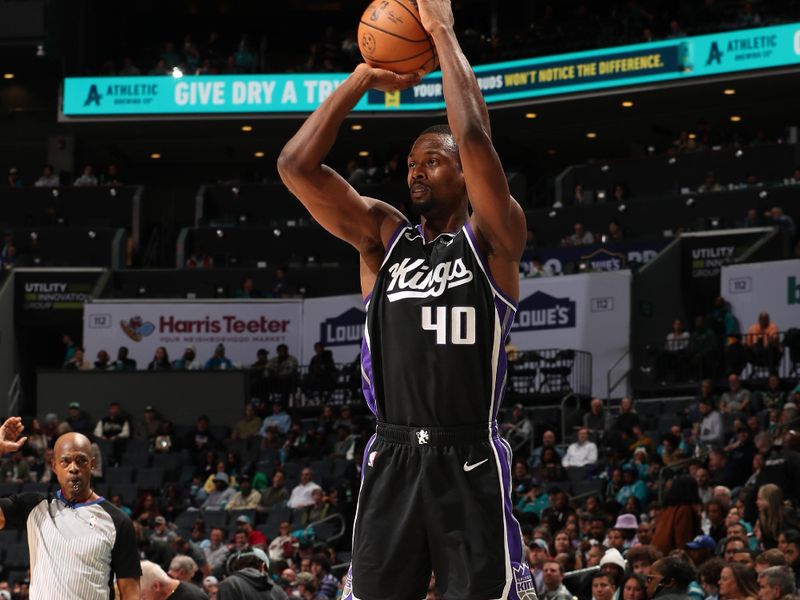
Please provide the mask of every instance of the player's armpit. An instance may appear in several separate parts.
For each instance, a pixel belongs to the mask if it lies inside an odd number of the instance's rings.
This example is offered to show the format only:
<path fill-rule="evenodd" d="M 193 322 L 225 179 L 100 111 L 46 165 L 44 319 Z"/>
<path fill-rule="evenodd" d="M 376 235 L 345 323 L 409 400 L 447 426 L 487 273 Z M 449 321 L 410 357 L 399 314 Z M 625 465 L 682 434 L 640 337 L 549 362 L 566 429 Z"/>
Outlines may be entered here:
<path fill-rule="evenodd" d="M 5 527 L 6 522 L 5 515 L 1 507 L 0 509 L 0 529 L 4 529 Z"/>
<path fill-rule="evenodd" d="M 121 594 L 122 600 L 139 600 L 140 596 L 140 580 L 137 578 L 121 578 L 116 581 Z"/>

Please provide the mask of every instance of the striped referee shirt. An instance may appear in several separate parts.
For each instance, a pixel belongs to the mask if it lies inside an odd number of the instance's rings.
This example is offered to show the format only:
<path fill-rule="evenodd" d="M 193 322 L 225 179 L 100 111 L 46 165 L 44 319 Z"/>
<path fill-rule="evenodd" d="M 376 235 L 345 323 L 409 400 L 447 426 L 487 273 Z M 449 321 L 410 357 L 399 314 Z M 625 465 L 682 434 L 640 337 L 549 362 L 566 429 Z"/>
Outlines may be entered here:
<path fill-rule="evenodd" d="M 79 505 L 66 502 L 59 489 L 55 496 L 35 493 L 23 493 L 0 499 L 0 508 L 4 514 L 6 527 L 27 528 L 31 574 L 30 600 L 52 600 L 58 598 L 82 600 L 109 600 L 114 598 L 113 578 L 140 578 L 141 571 L 133 525 L 127 516 L 103 497 Z"/>

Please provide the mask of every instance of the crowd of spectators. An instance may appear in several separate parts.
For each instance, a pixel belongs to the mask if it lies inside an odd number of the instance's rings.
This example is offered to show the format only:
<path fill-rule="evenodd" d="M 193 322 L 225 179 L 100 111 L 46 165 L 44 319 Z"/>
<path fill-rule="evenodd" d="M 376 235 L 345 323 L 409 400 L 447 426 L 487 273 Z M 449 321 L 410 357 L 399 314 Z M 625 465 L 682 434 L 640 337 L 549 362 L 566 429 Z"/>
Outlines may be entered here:
<path fill-rule="evenodd" d="M 70 182 L 67 174 L 60 174 L 55 171 L 53 165 L 47 164 L 43 166 L 41 174 L 36 179 L 32 175 L 30 180 L 20 174 L 19 169 L 13 166 L 8 169 L 7 187 L 18 188 L 29 186 L 40 188 L 55 188 L 67 185 L 78 187 L 91 187 L 104 186 L 113 187 L 125 185 L 120 178 L 119 166 L 112 163 L 98 176 L 95 171 L 94 165 L 90 164 L 84 165 L 80 175 Z"/>

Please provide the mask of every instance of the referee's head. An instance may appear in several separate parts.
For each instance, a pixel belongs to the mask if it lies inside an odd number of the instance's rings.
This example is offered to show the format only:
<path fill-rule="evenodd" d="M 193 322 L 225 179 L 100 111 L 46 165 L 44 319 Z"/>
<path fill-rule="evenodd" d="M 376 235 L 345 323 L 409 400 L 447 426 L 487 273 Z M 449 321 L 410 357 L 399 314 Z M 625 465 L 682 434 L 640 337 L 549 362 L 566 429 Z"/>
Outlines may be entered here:
<path fill-rule="evenodd" d="M 82 434 L 71 432 L 62 435 L 56 440 L 52 462 L 52 468 L 57 477 L 64 499 L 73 505 L 86 501 L 92 497 L 91 480 L 91 473 L 96 464 L 92 452 L 90 440 Z"/>

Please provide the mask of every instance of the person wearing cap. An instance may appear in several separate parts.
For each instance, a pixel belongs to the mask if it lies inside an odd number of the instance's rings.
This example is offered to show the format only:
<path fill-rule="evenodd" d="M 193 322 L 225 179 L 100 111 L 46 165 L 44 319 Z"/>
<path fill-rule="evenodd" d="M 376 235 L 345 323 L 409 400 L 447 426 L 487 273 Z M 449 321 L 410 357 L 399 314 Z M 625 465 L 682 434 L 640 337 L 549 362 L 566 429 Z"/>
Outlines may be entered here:
<path fill-rule="evenodd" d="M 226 510 L 256 509 L 261 500 L 261 494 L 252 488 L 252 478 L 250 473 L 244 472 L 239 475 L 238 479 L 239 489 L 226 504 Z"/>
<path fill-rule="evenodd" d="M 163 422 L 159 417 L 153 405 L 146 405 L 143 412 L 142 419 L 135 424 L 134 429 L 134 435 L 135 439 L 152 440 L 160 433 Z"/>
<path fill-rule="evenodd" d="M 612 530 L 616 530 L 619 531 L 623 538 L 623 546 L 626 551 L 628 549 L 635 544 L 635 538 L 638 527 L 638 521 L 636 516 L 632 514 L 624 513 L 619 515 L 613 527 L 609 532 L 609 538 Z"/>
<path fill-rule="evenodd" d="M 214 490 L 210 492 L 200 508 L 204 509 L 221 510 L 226 508 L 228 502 L 231 500 L 235 493 L 234 489 L 229 487 L 229 476 L 224 472 L 218 472 L 213 476 Z"/>
<path fill-rule="evenodd" d="M 541 538 L 535 538 L 529 546 L 528 559 L 531 574 L 537 593 L 542 593 L 544 589 L 544 565 L 547 560 L 551 558 L 550 549 L 547 542 Z"/>
<path fill-rule="evenodd" d="M 19 170 L 15 167 L 9 168 L 7 182 L 9 187 L 14 188 L 18 188 L 23 187 L 23 182 L 19 175 Z"/>
<path fill-rule="evenodd" d="M 248 546 L 266 548 L 267 540 L 261 531 L 254 529 L 250 517 L 245 515 L 241 515 L 236 518 L 236 532 L 244 532 L 247 536 L 247 542 Z"/>
<path fill-rule="evenodd" d="M 583 467 L 597 462 L 598 452 L 596 444 L 590 440 L 590 430 L 586 427 L 581 427 L 577 433 L 577 441 L 569 445 L 566 453 L 562 461 L 562 465 L 567 469 L 575 467 Z"/>
<path fill-rule="evenodd" d="M 706 535 L 699 535 L 689 542 L 685 546 L 690 557 L 695 566 L 699 568 L 702 564 L 711 558 L 714 557 L 717 545 L 714 539 Z"/>
<path fill-rule="evenodd" d="M 197 357 L 196 347 L 192 345 L 188 345 L 185 349 L 181 357 L 172 362 L 172 370 L 187 370 L 189 371 L 202 370 L 203 366 Z"/>
<path fill-rule="evenodd" d="M 599 563 L 601 572 L 607 575 L 613 580 L 615 590 L 614 599 L 618 600 L 624 579 L 627 562 L 619 551 L 615 548 L 609 548 L 604 554 Z"/>
<path fill-rule="evenodd" d="M 146 560 L 141 562 L 142 577 L 140 582 L 141 588 L 141 600 L 181 600 L 209 600 L 209 596 L 195 585 L 172 577 L 165 572 L 160 566 L 155 563 Z"/>
<path fill-rule="evenodd" d="M 271 580 L 269 573 L 269 559 L 264 551 L 258 548 L 247 548 L 243 550 L 232 554 L 227 563 L 229 575 L 218 585 L 217 600 L 287 600 L 288 598 L 285 592 Z"/>
<path fill-rule="evenodd" d="M 160 516 L 155 517 L 151 533 L 148 537 L 151 543 L 158 542 L 167 544 L 172 542 L 177 536 L 177 534 L 169 528 L 165 517 L 158 515 Z"/>

